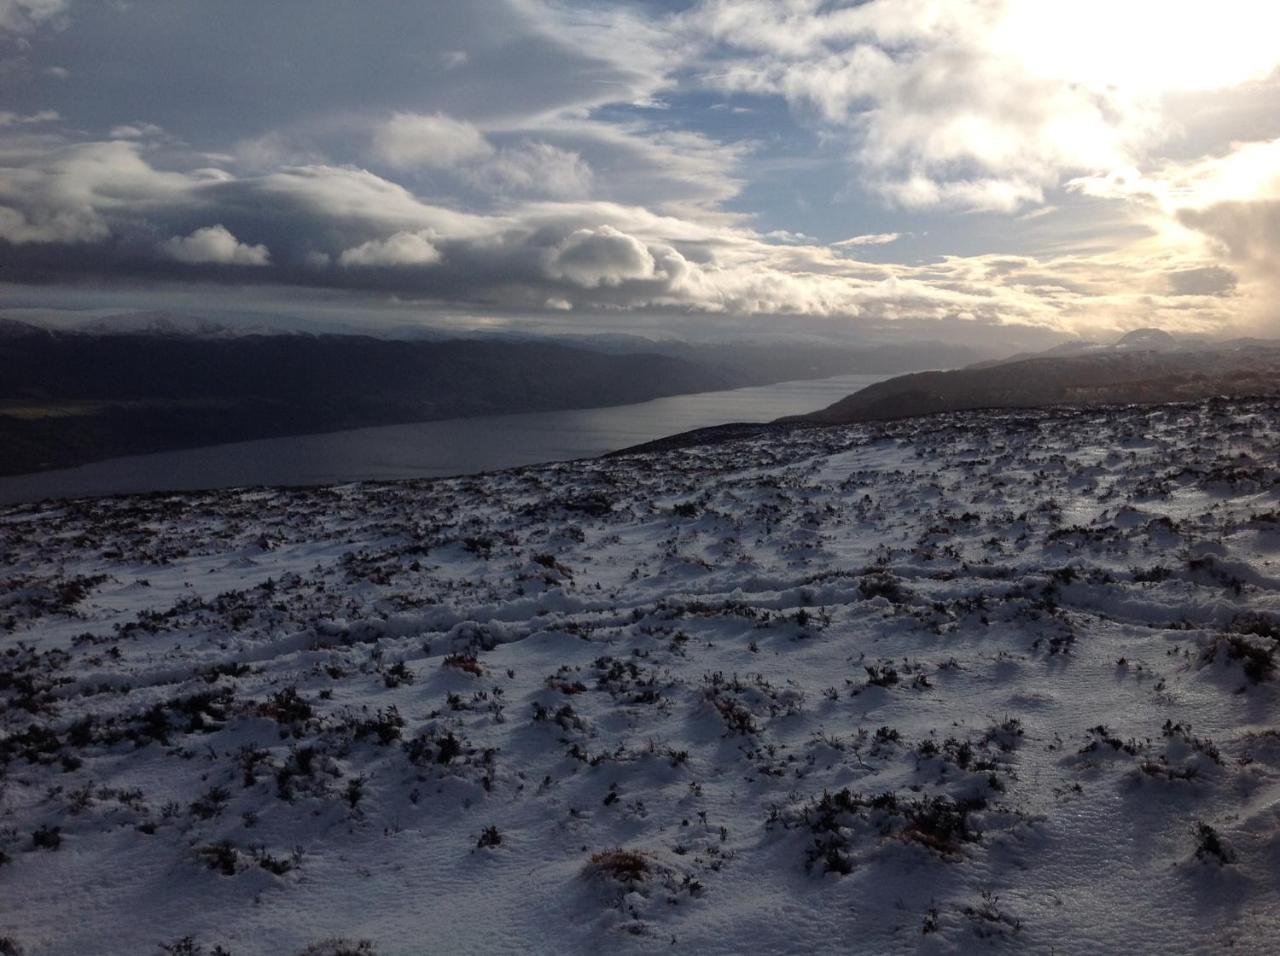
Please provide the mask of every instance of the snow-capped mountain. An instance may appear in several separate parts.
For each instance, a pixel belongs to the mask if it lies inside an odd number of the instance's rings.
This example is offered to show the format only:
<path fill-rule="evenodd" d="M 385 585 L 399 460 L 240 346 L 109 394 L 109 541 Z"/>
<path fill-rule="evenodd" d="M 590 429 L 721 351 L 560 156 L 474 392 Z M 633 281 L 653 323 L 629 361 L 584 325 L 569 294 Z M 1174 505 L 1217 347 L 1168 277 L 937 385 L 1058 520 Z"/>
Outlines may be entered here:
<path fill-rule="evenodd" d="M 276 330 L 267 330 L 261 327 L 229 326 L 201 317 L 172 312 L 144 311 L 117 314 L 97 319 L 78 325 L 74 330 L 82 334 L 97 336 L 110 335 L 131 335 L 173 337 L 220 338 L 251 334 L 283 334 Z"/>

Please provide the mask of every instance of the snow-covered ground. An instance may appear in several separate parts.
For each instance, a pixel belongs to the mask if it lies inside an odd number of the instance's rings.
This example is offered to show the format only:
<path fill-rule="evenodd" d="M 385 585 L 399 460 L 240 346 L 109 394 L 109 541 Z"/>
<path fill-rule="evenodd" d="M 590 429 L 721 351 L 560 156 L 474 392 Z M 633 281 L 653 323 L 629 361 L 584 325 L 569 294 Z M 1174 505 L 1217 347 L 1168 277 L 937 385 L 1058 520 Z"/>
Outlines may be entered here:
<path fill-rule="evenodd" d="M 11 507 L 0 512 L 0 953 L 42 954 L 608 952 L 1275 952 L 1280 942 L 1280 760 L 1275 663 L 1280 624 L 1280 404 L 1244 401 L 1151 409 L 973 414 L 794 433 L 670 454 L 569 463 L 445 481 L 150 496 Z"/>

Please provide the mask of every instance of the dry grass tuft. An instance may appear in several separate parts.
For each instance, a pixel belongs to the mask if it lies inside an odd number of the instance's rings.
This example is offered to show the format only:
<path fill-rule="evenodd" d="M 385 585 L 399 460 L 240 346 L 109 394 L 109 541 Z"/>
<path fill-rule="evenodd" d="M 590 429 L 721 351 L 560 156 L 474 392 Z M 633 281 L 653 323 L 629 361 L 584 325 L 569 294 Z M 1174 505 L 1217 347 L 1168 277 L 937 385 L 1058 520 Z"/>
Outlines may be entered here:
<path fill-rule="evenodd" d="M 591 876 L 595 875 L 603 876 L 618 882 L 632 884 L 642 882 L 650 872 L 651 865 L 646 855 L 637 851 L 619 847 L 594 853 L 584 869 L 584 875 Z"/>
<path fill-rule="evenodd" d="M 484 670 L 482 666 L 474 656 L 465 654 L 451 654 L 443 658 L 442 665 L 452 667 L 478 677 L 483 676 Z"/>

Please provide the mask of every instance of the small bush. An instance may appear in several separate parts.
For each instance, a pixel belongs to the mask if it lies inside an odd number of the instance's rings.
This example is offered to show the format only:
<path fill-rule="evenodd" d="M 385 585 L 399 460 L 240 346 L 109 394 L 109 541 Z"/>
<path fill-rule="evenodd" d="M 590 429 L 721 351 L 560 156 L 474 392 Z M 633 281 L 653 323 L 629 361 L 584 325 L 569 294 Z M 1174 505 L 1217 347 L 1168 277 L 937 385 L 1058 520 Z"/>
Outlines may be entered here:
<path fill-rule="evenodd" d="M 211 843 L 198 848 L 197 853 L 209 868 L 227 876 L 234 876 L 238 869 L 239 854 L 234 844 L 229 840 L 223 840 L 215 843 Z"/>
<path fill-rule="evenodd" d="M 400 661 L 394 664 L 386 670 L 383 676 L 385 686 L 389 689 L 395 689 L 402 685 L 413 684 L 416 675 L 408 668 L 404 662 Z"/>
<path fill-rule="evenodd" d="M 1196 829 L 1197 847 L 1195 853 L 1196 858 L 1202 860 L 1214 859 L 1219 865 L 1233 864 L 1237 858 L 1235 853 L 1212 826 L 1203 822 L 1199 822 Z"/>
<path fill-rule="evenodd" d="M 203 956 L 207 952 L 202 945 L 189 935 L 168 944 L 159 944 L 160 951 L 168 956 Z M 210 956 L 230 956 L 229 952 L 220 945 L 215 945 L 213 949 L 208 952 Z M 0 950 L 1 955 L 4 950 Z"/>
<path fill-rule="evenodd" d="M 883 597 L 891 603 L 896 605 L 905 604 L 910 600 L 911 593 L 897 578 L 885 573 L 877 573 L 863 576 L 859 583 L 859 590 L 864 599 L 872 599 L 876 597 Z"/>
<path fill-rule="evenodd" d="M 296 687 L 287 687 L 273 695 L 271 699 L 260 707 L 260 711 L 263 716 L 270 717 L 282 724 L 290 724 L 309 720 L 313 715 L 313 708 L 298 692 Z"/>
<path fill-rule="evenodd" d="M 352 718 L 350 725 L 355 740 L 363 740 L 370 737 L 375 738 L 380 745 L 386 746 L 399 739 L 405 722 L 398 710 L 393 704 L 384 709 L 380 707 L 371 718 Z"/>
<path fill-rule="evenodd" d="M 900 676 L 896 669 L 887 664 L 882 666 L 863 665 L 868 676 L 867 681 L 867 686 L 876 686 L 886 688 L 894 686 L 899 683 Z"/>
<path fill-rule="evenodd" d="M 204 952 L 203 947 L 190 936 L 186 936 L 170 944 L 160 944 L 160 950 L 169 956 L 200 956 Z"/>
<path fill-rule="evenodd" d="M 426 731 L 403 745 L 406 754 L 411 762 L 420 766 L 431 764 L 447 765 L 467 752 L 466 747 L 450 730 L 442 737 L 438 738 Z"/>
<path fill-rule="evenodd" d="M 55 851 L 59 849 L 62 843 L 61 828 L 57 826 L 43 825 L 33 832 L 32 840 L 34 848 Z"/>
<path fill-rule="evenodd" d="M 213 786 L 189 805 L 192 815 L 201 820 L 207 820 L 219 816 L 222 812 L 231 795 L 228 789 L 218 786 Z"/>
<path fill-rule="evenodd" d="M 332 938 L 310 945 L 296 956 L 378 956 L 372 942 L 368 940 L 352 940 L 344 938 Z"/>
<path fill-rule="evenodd" d="M 709 695 L 713 705 L 725 724 L 728 733 L 748 735 L 756 733 L 759 729 L 751 712 L 739 701 L 729 696 Z"/>
<path fill-rule="evenodd" d="M 300 846 L 290 856 L 276 856 L 263 849 L 257 849 L 254 853 L 254 860 L 261 869 L 278 876 L 282 876 L 297 868 L 301 862 L 302 854 Z"/>

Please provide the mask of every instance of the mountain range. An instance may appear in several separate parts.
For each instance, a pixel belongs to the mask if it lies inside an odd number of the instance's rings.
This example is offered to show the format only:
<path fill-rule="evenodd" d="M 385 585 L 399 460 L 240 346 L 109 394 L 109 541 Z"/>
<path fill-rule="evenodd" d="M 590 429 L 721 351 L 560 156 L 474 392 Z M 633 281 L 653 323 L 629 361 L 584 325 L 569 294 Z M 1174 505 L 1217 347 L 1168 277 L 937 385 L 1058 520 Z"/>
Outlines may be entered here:
<path fill-rule="evenodd" d="M 841 348 L 823 344 L 729 341 L 714 345 L 626 336 L 547 338 L 500 336 L 392 338 L 350 334 L 317 334 L 228 327 L 194 317 L 161 313 L 138 313 L 65 330 L 0 319 L 0 474 L 20 474 L 124 455 L 253 439 L 421 421 L 628 404 L 668 396 L 862 372 L 880 373 L 961 365 L 986 356 L 973 350 L 935 343 Z"/>

